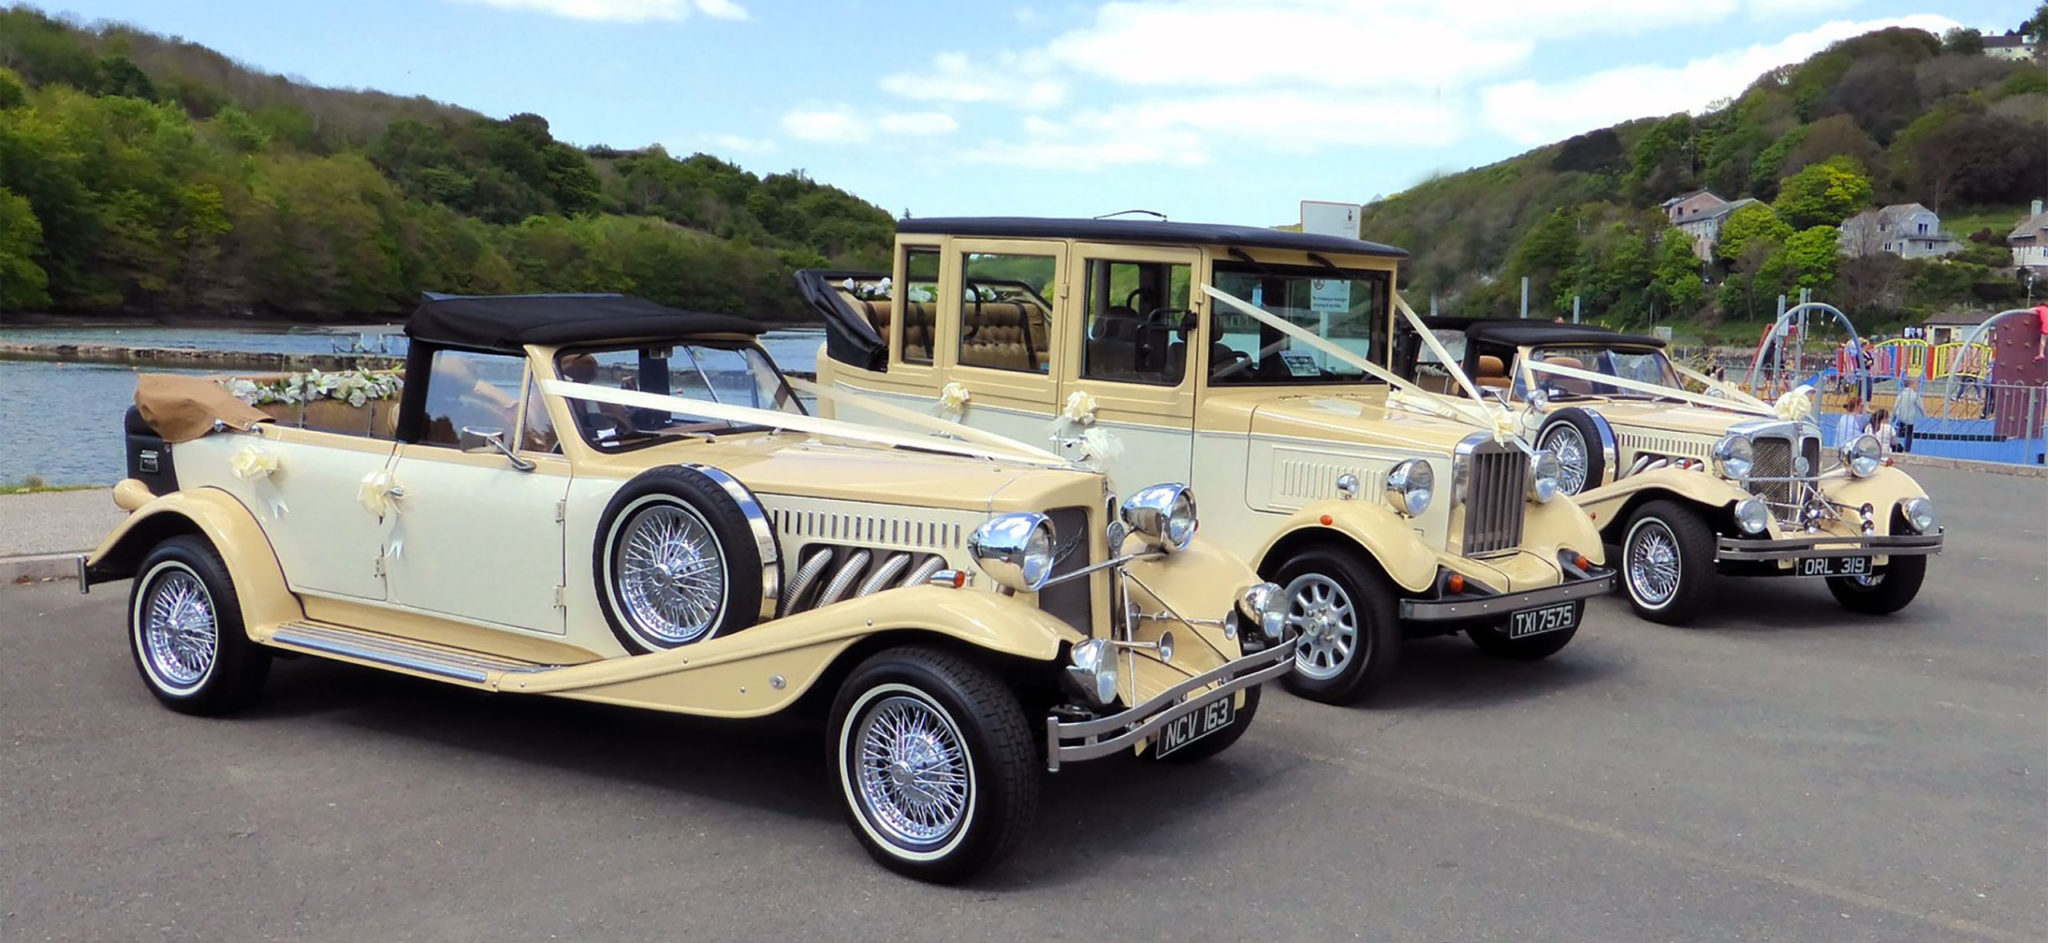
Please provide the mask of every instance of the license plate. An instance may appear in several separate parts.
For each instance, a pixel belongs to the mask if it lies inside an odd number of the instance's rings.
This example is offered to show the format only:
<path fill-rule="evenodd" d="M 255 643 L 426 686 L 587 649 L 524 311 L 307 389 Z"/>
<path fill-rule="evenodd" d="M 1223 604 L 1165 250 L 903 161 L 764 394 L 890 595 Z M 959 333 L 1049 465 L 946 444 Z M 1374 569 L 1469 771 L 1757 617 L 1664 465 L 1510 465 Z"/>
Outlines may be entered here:
<path fill-rule="evenodd" d="M 1797 561 L 1796 575 L 1804 577 L 1868 576 L 1871 571 L 1871 561 L 1869 557 L 1857 556 L 1847 557 L 1818 557 L 1804 558 Z"/>
<path fill-rule="evenodd" d="M 1193 742 L 1227 727 L 1233 722 L 1235 693 L 1209 703 L 1201 705 L 1169 720 L 1158 729 L 1155 741 L 1155 756 L 1165 756 Z"/>
<path fill-rule="evenodd" d="M 1508 629 L 1508 638 L 1515 639 L 1572 628 L 1576 624 L 1577 604 L 1569 602 L 1512 613 Z"/>

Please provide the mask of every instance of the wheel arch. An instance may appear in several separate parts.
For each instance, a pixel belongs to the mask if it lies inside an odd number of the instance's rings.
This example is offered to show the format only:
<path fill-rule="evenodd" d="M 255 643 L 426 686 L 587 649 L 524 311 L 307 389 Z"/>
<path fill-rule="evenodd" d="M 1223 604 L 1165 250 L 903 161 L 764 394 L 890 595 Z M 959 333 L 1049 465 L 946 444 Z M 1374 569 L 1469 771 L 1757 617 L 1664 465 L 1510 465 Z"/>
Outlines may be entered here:
<path fill-rule="evenodd" d="M 149 551 L 163 541 L 180 535 L 194 535 L 206 540 L 223 561 L 234 584 L 245 627 L 274 625 L 304 617 L 298 598 L 292 594 L 267 536 L 253 514 L 234 497 L 219 489 L 203 488 L 176 492 L 151 501 L 125 520 L 88 556 L 85 568 L 88 585 L 132 578 Z"/>
<path fill-rule="evenodd" d="M 1675 469 L 1660 469 L 1636 475 L 1582 494 L 1573 499 L 1592 519 L 1605 543 L 1619 543 L 1628 520 L 1645 502 L 1667 500 L 1700 509 L 1712 525 L 1719 530 L 1732 523 L 1732 509 L 1746 494 L 1729 482 L 1700 472 Z"/>
<path fill-rule="evenodd" d="M 1256 557 L 1255 570 L 1269 579 L 1285 561 L 1303 552 L 1319 547 L 1358 555 L 1362 563 L 1405 592 L 1421 592 L 1431 587 L 1436 577 L 1438 553 L 1418 538 L 1387 509 L 1360 505 L 1356 502 L 1326 502 L 1303 509 L 1287 519 Z"/>

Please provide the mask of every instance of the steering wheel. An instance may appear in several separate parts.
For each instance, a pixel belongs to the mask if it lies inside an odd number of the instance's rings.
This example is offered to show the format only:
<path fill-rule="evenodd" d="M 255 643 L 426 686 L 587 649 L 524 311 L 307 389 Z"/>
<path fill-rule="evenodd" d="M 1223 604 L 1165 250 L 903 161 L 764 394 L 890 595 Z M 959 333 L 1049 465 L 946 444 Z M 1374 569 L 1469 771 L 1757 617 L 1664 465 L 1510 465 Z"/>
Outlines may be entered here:
<path fill-rule="evenodd" d="M 1221 366 L 1211 364 L 1210 381 L 1220 380 L 1247 370 L 1256 362 L 1250 353 L 1232 348 L 1227 348 L 1230 357 L 1229 362 Z"/>

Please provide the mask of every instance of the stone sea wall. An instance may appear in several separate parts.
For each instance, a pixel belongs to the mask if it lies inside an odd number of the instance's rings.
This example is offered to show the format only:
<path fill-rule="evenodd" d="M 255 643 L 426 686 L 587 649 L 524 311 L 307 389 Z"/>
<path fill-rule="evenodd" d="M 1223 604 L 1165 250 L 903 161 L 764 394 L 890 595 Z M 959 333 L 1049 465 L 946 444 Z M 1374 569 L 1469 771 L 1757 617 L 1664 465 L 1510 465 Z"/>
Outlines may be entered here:
<path fill-rule="evenodd" d="M 401 366 L 404 358 L 375 355 L 256 352 L 92 344 L 0 342 L 0 359 L 77 362 L 205 369 L 299 372 L 310 370 L 384 369 Z"/>

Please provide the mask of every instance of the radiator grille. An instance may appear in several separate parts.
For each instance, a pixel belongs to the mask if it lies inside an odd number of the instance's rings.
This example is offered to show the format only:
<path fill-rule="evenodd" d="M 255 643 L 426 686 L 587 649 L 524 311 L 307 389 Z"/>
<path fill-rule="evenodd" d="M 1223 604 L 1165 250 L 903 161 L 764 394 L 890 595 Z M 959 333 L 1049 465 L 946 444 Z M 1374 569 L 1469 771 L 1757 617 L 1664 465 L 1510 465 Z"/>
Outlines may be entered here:
<path fill-rule="evenodd" d="M 1066 507 L 1048 511 L 1057 540 L 1053 573 L 1055 578 L 1089 566 L 1093 532 L 1086 507 Z M 1039 606 L 1045 612 L 1065 622 L 1085 635 L 1094 635 L 1092 579 L 1080 578 L 1044 588 L 1038 595 Z"/>
<path fill-rule="evenodd" d="M 1754 461 L 1748 489 L 1767 503 L 1778 521 L 1797 523 L 1809 492 L 1814 486 L 1820 466 L 1821 443 L 1817 437 L 1803 436 L 1798 439 L 1796 453 L 1793 439 L 1781 436 L 1753 438 Z M 1794 455 L 1803 456 L 1806 460 L 1803 475 L 1795 466 Z"/>
<path fill-rule="evenodd" d="M 1470 557 L 1512 550 L 1521 544 L 1525 512 L 1524 493 L 1527 485 L 1528 457 L 1518 449 L 1504 449 L 1497 446 L 1484 446 L 1470 457 L 1464 496 L 1466 514 L 1463 552 Z"/>

